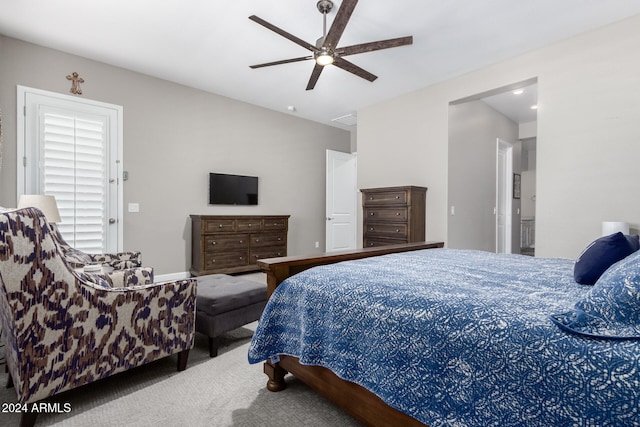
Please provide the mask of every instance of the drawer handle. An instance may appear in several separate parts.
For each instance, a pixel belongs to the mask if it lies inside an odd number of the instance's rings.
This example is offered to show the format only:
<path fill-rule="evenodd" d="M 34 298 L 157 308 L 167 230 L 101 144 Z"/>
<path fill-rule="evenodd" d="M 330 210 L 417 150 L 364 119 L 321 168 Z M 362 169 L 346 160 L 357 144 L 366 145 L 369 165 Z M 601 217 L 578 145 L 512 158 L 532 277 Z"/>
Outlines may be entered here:
<path fill-rule="evenodd" d="M 375 230 L 374 227 L 370 227 L 370 231 L 374 231 Z"/>
<path fill-rule="evenodd" d="M 243 240 L 239 240 L 239 243 L 242 244 L 243 244 Z"/>
<path fill-rule="evenodd" d="M 401 231 L 398 229 L 396 229 L 396 232 L 398 233 Z"/>
<path fill-rule="evenodd" d="M 216 241 L 213 241 L 209 244 L 214 245 L 218 244 L 217 243 Z"/>
<path fill-rule="evenodd" d="M 255 241 L 257 243 L 261 242 L 260 241 L 260 239 L 256 238 Z"/>
<path fill-rule="evenodd" d="M 374 198 L 375 197 L 371 196 L 370 195 L 369 200 L 374 200 Z"/>
<path fill-rule="evenodd" d="M 398 194 L 395 198 L 399 200 L 400 198 L 400 197 Z"/>
<path fill-rule="evenodd" d="M 372 212 L 371 211 L 370 216 L 374 216 L 374 212 Z"/>
<path fill-rule="evenodd" d="M 223 224 L 219 224 L 219 228 L 223 228 Z"/>
<path fill-rule="evenodd" d="M 245 257 L 241 256 L 240 255 L 239 260 L 244 260 L 244 258 Z"/>
<path fill-rule="evenodd" d="M 282 241 L 282 238 L 280 237 L 277 238 L 278 241 Z"/>
<path fill-rule="evenodd" d="M 278 251 L 277 255 L 280 256 L 282 256 L 280 251 L 279 253 Z"/>
<path fill-rule="evenodd" d="M 369 243 L 369 246 L 374 246 L 374 243 Z"/>
<path fill-rule="evenodd" d="M 278 226 L 279 224 L 275 222 L 274 221 L 273 226 Z"/>
<path fill-rule="evenodd" d="M 402 213 L 398 212 L 397 211 L 396 216 L 400 216 L 401 214 Z"/>
<path fill-rule="evenodd" d="M 248 227 L 252 227 L 252 224 L 250 223 L 249 222 Z"/>

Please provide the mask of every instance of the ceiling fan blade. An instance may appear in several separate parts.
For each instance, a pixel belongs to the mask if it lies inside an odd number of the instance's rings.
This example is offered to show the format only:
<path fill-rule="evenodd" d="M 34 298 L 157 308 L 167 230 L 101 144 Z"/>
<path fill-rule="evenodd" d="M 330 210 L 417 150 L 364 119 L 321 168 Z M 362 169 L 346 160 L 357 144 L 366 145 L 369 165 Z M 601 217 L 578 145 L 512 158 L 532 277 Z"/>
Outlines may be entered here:
<path fill-rule="evenodd" d="M 322 46 L 333 50 L 337 45 L 352 14 L 355 7 L 359 0 L 343 0 L 341 5 L 328 32 Z"/>
<path fill-rule="evenodd" d="M 414 37 L 410 36 L 403 37 L 366 43 L 365 43 L 344 47 L 337 49 L 336 53 L 341 56 L 344 56 L 362 53 L 408 45 L 412 45 Z"/>
<path fill-rule="evenodd" d="M 313 59 L 313 56 L 304 56 L 306 57 L 301 57 L 283 60 L 266 63 L 258 64 L 254 65 L 250 65 L 250 68 L 254 69 L 259 68 L 270 66 L 283 64 L 297 62 L 306 60 Z"/>
<path fill-rule="evenodd" d="M 254 15 L 250 16 L 249 15 L 249 19 L 280 35 L 297 44 L 313 52 L 320 50 L 317 47 L 293 35 L 270 23 Z"/>
<path fill-rule="evenodd" d="M 313 90 L 317 82 L 324 67 L 320 65 L 316 64 L 315 65 L 308 83 L 306 90 Z"/>
<path fill-rule="evenodd" d="M 372 82 L 377 79 L 377 76 L 342 58 L 338 57 L 339 58 L 335 58 L 333 65 L 338 67 L 355 75 Z"/>

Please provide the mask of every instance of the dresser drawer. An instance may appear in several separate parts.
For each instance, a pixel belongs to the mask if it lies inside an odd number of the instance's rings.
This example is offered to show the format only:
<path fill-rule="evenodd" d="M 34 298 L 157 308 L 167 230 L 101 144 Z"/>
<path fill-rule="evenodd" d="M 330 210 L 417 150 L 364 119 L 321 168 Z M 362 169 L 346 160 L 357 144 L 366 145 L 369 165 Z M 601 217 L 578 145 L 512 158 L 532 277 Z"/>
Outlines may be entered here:
<path fill-rule="evenodd" d="M 248 250 L 246 251 L 215 253 L 207 253 L 205 256 L 204 270 L 213 270 L 218 269 L 248 265 L 249 261 Z"/>
<path fill-rule="evenodd" d="M 251 232 L 262 231 L 262 227 L 263 223 L 262 219 L 255 218 L 257 219 L 239 219 L 236 221 L 237 231 L 246 232 Z"/>
<path fill-rule="evenodd" d="M 286 242 L 286 238 L 284 234 L 278 233 L 263 233 L 265 234 L 251 235 L 251 248 L 257 247 L 276 246 L 282 246 Z"/>
<path fill-rule="evenodd" d="M 265 231 L 278 230 L 282 230 L 286 229 L 287 221 L 285 218 L 274 218 L 276 219 L 265 218 L 264 221 L 264 229 Z"/>
<path fill-rule="evenodd" d="M 407 239 L 381 239 L 371 238 L 365 237 L 363 244 L 363 248 L 372 247 L 377 247 L 398 244 L 408 243 Z"/>
<path fill-rule="evenodd" d="M 279 246 L 281 247 L 276 247 L 254 248 L 251 250 L 250 257 L 252 263 L 256 263 L 259 259 L 272 258 L 286 256 L 287 252 L 285 246 Z"/>
<path fill-rule="evenodd" d="M 205 246 L 204 248 L 205 252 L 218 252 L 248 249 L 250 240 L 248 234 L 234 234 L 229 236 L 223 235 L 217 235 L 205 236 L 204 241 Z"/>
<path fill-rule="evenodd" d="M 377 236 L 402 238 L 406 238 L 408 235 L 408 229 L 407 224 L 382 224 L 368 223 L 365 227 L 365 232 L 366 236 L 376 237 Z"/>
<path fill-rule="evenodd" d="M 390 205 L 395 204 L 407 204 L 408 198 L 407 191 L 403 190 L 399 190 L 395 191 L 390 191 L 374 192 L 368 193 L 364 196 L 363 201 L 364 205 L 367 206 Z"/>
<path fill-rule="evenodd" d="M 206 220 L 203 220 L 203 227 L 204 233 L 232 232 L 235 231 L 235 220 L 231 219 L 210 219 Z"/>
<path fill-rule="evenodd" d="M 364 208 L 364 222 L 377 221 L 407 221 L 408 217 L 408 209 L 406 208 L 389 209 L 385 208 Z"/>

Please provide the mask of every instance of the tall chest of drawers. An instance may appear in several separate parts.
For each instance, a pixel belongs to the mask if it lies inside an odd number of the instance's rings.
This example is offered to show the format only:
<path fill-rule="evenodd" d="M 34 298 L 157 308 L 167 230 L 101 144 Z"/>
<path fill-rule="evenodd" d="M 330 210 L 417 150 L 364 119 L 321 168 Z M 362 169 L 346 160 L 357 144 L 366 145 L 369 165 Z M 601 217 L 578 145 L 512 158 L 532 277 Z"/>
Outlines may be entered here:
<path fill-rule="evenodd" d="M 428 188 L 413 186 L 403 186 L 401 187 L 390 187 L 366 189 L 361 189 L 363 205 L 363 247 L 375 247 L 393 244 L 420 242 L 425 241 L 426 194 Z"/>
<path fill-rule="evenodd" d="M 289 215 L 235 216 L 207 215 L 191 215 L 192 231 L 192 249 L 190 273 L 194 276 L 219 273 L 224 274 L 259 270 L 257 263 L 258 259 L 278 257 L 287 255 L 287 236 Z"/>

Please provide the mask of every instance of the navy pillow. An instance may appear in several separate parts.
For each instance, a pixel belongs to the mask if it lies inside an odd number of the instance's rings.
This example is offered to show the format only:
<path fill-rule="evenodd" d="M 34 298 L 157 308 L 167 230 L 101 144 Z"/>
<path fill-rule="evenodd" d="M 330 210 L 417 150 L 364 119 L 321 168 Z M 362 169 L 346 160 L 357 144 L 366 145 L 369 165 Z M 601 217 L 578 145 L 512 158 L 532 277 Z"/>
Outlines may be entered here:
<path fill-rule="evenodd" d="M 636 235 L 624 235 L 631 246 L 634 252 L 640 249 L 640 236 Z"/>
<path fill-rule="evenodd" d="M 551 319 L 559 326 L 568 332 L 595 337 L 615 339 L 640 339 L 640 251 L 637 252 L 614 265 L 605 272 L 590 291 L 580 300 L 575 304 L 574 309 L 569 312 L 551 316 Z"/>
<path fill-rule="evenodd" d="M 595 284 L 599 277 L 612 265 L 626 257 L 637 250 L 633 245 L 634 238 L 628 239 L 621 231 L 607 236 L 601 237 L 590 244 L 580 255 L 576 261 L 574 268 L 574 280 L 580 284 L 591 285 Z M 637 240 L 637 236 L 633 236 Z"/>

